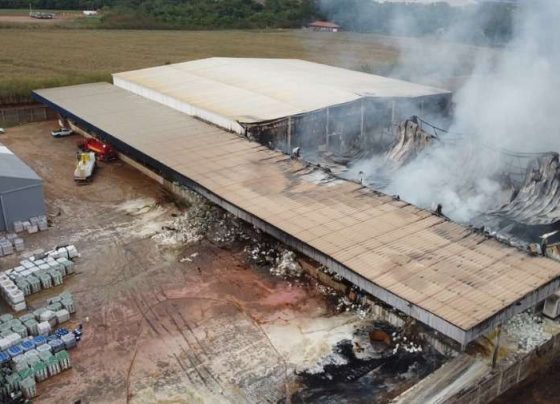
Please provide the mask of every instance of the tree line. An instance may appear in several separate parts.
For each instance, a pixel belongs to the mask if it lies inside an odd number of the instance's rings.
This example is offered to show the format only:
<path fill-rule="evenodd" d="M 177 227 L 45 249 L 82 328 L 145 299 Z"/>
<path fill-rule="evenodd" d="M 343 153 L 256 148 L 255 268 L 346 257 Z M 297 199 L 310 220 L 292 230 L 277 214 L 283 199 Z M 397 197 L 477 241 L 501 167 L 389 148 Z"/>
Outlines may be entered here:
<path fill-rule="evenodd" d="M 268 0 L 264 1 L 246 0 L 120 0 L 104 13 L 104 25 L 115 27 L 124 25 L 138 29 L 142 25 L 152 25 L 163 28 L 198 29 L 241 29 L 264 28 L 299 28 L 318 15 L 315 0 Z"/>
<path fill-rule="evenodd" d="M 0 0 L 0 8 L 5 9 L 27 9 L 30 5 L 34 9 L 59 10 L 80 10 L 99 9 L 108 6 L 112 6 L 120 0 Z"/>
<path fill-rule="evenodd" d="M 30 4 L 35 9 L 103 9 L 100 27 L 115 28 L 176 28 L 180 29 L 277 28 L 289 28 L 300 27 L 314 19 L 325 19 L 333 21 L 349 31 L 416 36 L 433 34 L 450 33 L 460 41 L 476 43 L 496 43 L 505 42 L 511 37 L 516 6 L 510 3 L 481 3 L 475 6 L 463 7 L 453 7 L 444 2 L 427 4 L 413 3 L 378 2 L 370 0 L 0 0 L 0 8 L 27 8 Z"/>
<path fill-rule="evenodd" d="M 445 35 L 449 38 L 471 43 L 503 43 L 508 41 L 512 36 L 517 6 L 511 3 L 481 3 L 466 7 L 458 7 L 450 6 L 446 1 L 425 4 L 419 3 L 406 3 L 380 2 L 365 0 L 319 0 L 321 13 L 327 18 L 335 21 L 347 30 L 359 32 L 368 32 L 384 34 L 412 36 L 433 35 Z"/>

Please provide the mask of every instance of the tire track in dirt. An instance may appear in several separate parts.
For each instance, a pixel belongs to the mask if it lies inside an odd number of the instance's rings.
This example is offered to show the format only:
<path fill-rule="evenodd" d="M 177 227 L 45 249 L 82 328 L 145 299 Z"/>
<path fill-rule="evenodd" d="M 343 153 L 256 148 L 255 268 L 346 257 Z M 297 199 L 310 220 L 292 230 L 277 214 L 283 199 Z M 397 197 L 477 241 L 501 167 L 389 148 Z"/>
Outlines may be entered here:
<path fill-rule="evenodd" d="M 187 349 L 185 351 L 184 347 L 180 347 L 185 353 L 192 367 L 199 376 L 204 385 L 210 392 L 222 394 L 224 390 L 220 383 L 205 365 L 205 364 L 209 358 L 207 357 L 202 358 L 196 351 L 203 351 L 200 345 L 195 345 L 188 337 L 189 334 L 185 332 L 186 328 L 184 323 L 181 316 L 177 314 L 179 311 L 176 305 L 172 304 L 173 313 L 172 313 L 166 305 L 165 309 L 167 314 L 175 325 L 178 332 Z M 183 322 L 181 325 L 179 321 Z"/>
<path fill-rule="evenodd" d="M 203 355 L 206 359 L 204 362 L 210 361 L 210 356 L 203 343 L 198 339 L 190 326 L 183 316 L 180 310 L 177 310 L 176 312 L 183 323 L 183 329 L 182 333 L 186 341 L 187 339 L 187 335 L 191 335 L 195 342 L 193 344 L 199 348 Z M 223 394 L 224 388 L 219 378 L 214 375 L 207 366 L 203 366 L 205 370 L 219 388 L 219 392 Z M 194 351 L 195 356 L 197 356 L 195 349 Z M 201 363 L 202 361 L 197 357 Z"/>
<path fill-rule="evenodd" d="M 167 336 L 171 337 L 179 335 L 185 343 L 185 347 L 178 343 L 178 349 L 189 363 L 184 363 L 176 352 L 171 353 L 178 365 L 186 376 L 190 384 L 194 387 L 203 387 L 213 393 L 222 393 L 223 390 L 218 382 L 218 390 L 209 380 L 209 376 L 213 377 L 209 371 L 204 367 L 203 362 L 196 354 L 195 350 L 183 333 L 183 327 L 177 322 L 177 318 L 168 310 L 167 303 L 167 299 L 162 291 L 161 287 L 159 287 L 160 292 L 159 294 L 153 289 L 146 291 L 142 291 L 137 288 L 133 288 L 128 295 L 142 317 L 154 333 L 156 337 L 164 338 Z M 136 268 L 136 272 L 147 272 L 149 269 L 142 258 L 135 251 L 130 249 L 126 249 L 129 265 L 127 265 L 127 276 L 137 276 L 138 274 L 133 272 L 131 268 Z M 166 326 L 165 321 L 167 318 L 175 327 L 171 329 Z M 157 307 L 158 308 L 163 306 L 163 313 L 156 312 Z M 173 310 L 177 311 L 177 307 L 173 307 Z"/>

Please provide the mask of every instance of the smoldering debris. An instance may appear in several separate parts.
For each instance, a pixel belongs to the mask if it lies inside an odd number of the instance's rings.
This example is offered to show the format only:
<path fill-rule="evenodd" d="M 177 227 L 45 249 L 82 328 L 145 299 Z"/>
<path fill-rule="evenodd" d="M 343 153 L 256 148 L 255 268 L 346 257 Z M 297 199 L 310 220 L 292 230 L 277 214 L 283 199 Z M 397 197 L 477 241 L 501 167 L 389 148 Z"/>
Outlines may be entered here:
<path fill-rule="evenodd" d="M 162 228 L 161 231 L 154 235 L 152 239 L 162 246 L 185 246 L 199 242 L 205 238 L 217 245 L 226 246 L 240 240 L 247 240 L 250 238 L 247 226 L 234 216 L 199 196 L 194 194 L 190 196 L 190 205 L 187 210 L 176 215 L 170 223 Z"/>
<path fill-rule="evenodd" d="M 287 250 L 283 250 L 280 255 L 276 260 L 275 265 L 269 270 L 273 275 L 283 277 L 301 277 L 303 273 L 303 270 L 301 266 L 297 261 L 295 253 L 292 251 Z"/>
<path fill-rule="evenodd" d="M 396 136 L 393 144 L 389 150 L 385 155 L 386 160 L 390 162 L 394 169 L 402 166 L 408 163 L 414 159 L 434 142 L 438 140 L 437 136 L 427 133 L 419 124 L 418 117 L 412 117 L 404 121 L 399 124 L 396 129 Z"/>
<path fill-rule="evenodd" d="M 474 218 L 470 223 L 474 226 L 480 228 L 491 235 L 515 245 L 525 246 L 532 243 L 536 243 L 540 246 L 549 241 L 555 241 L 558 237 L 548 238 L 560 229 L 560 172 L 559 155 L 555 153 L 546 153 L 531 160 L 526 170 L 525 178 L 519 186 L 511 187 L 511 197 L 507 202 L 497 208 L 484 213 Z"/>
<path fill-rule="evenodd" d="M 532 243 L 540 243 L 544 235 L 560 229 L 559 199 L 555 190 L 559 187 L 553 154 L 560 151 L 558 124 L 555 119 L 560 101 L 560 44 L 549 39 L 560 37 L 560 2 L 552 0 L 540 0 L 531 2 L 517 2 L 514 9 L 511 41 L 500 48 L 485 48 L 467 49 L 456 44 L 457 35 L 476 34 L 476 25 L 471 21 L 456 22 L 427 46 L 411 44 L 429 42 L 402 38 L 394 39 L 401 52 L 400 62 L 392 74 L 402 75 L 404 70 L 411 70 L 405 75 L 421 83 L 430 74 L 429 80 L 443 83 L 453 74 L 461 71 L 460 86 L 453 96 L 454 105 L 452 118 L 418 108 L 412 112 L 449 130 L 448 134 L 432 137 L 433 131 L 418 132 L 419 127 L 407 129 L 415 123 L 412 119 L 399 125 L 390 148 L 386 148 L 386 133 L 366 127 L 360 138 L 368 138 L 372 142 L 360 144 L 361 150 L 345 161 L 316 150 L 302 149 L 302 155 L 349 167 L 340 175 L 427 209 L 439 205 L 443 207 L 443 213 L 454 221 L 472 225 L 491 235 L 517 246 L 526 247 Z M 336 7 L 328 10 L 331 18 L 347 18 L 346 9 Z M 339 126 L 352 127 L 355 118 L 340 116 Z M 378 121 L 398 125 L 394 117 L 379 116 Z M 398 14 L 388 24 L 400 25 L 401 20 Z M 361 22 L 367 25 L 367 17 Z M 365 110 L 373 115 L 376 111 Z M 465 64 L 470 66 L 465 73 Z"/>
<path fill-rule="evenodd" d="M 540 244 L 544 235 L 560 230 L 560 166 L 558 153 L 518 153 L 480 143 L 475 140 L 447 133 L 441 128 L 436 136 L 425 129 L 430 125 L 416 116 L 403 122 L 397 127 L 393 144 L 385 153 L 352 163 L 345 174 L 347 178 L 359 179 L 365 185 L 399 197 L 420 207 L 431 209 L 437 205 L 442 206 L 443 214 L 454 220 L 471 226 L 512 245 L 525 248 L 534 243 Z M 432 171 L 425 169 L 431 165 L 438 170 Z M 443 161 L 446 161 L 447 169 L 442 171 Z M 482 166 L 479 162 L 480 158 L 485 162 Z M 480 175 L 473 176 L 474 171 Z"/>
<path fill-rule="evenodd" d="M 533 225 L 544 225 L 553 223 L 560 218 L 560 166 L 558 153 L 549 152 L 537 157 L 531 161 L 526 171 L 525 179 L 519 188 L 515 190 L 512 196 L 511 202 L 492 213 L 497 213 L 508 217 L 517 222 Z"/>
<path fill-rule="evenodd" d="M 394 349 L 400 342 L 378 343 L 370 339 L 370 333 L 372 329 L 382 330 L 385 335 L 395 335 L 395 341 L 401 341 L 407 337 L 401 336 L 402 330 L 381 322 L 373 322 L 368 325 L 357 328 L 354 332 L 351 339 L 343 339 L 334 345 L 331 353 L 309 368 L 297 374 L 301 387 L 291 398 L 292 402 L 337 402 L 341 400 L 348 402 L 377 401 L 390 392 L 393 386 L 406 380 L 413 382 L 424 377 L 439 367 L 444 362 L 444 357 L 427 346 L 423 348 L 412 350 Z"/>

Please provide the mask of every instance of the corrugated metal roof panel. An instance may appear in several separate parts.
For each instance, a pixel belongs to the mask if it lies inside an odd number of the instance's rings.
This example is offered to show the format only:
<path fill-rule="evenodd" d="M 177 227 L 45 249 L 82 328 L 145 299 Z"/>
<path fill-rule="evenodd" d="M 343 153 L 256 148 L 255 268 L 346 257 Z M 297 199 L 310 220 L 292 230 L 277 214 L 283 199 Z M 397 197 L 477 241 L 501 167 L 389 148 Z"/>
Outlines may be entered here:
<path fill-rule="evenodd" d="M 410 98 L 448 93 L 447 91 L 404 81 L 295 59 L 211 58 L 113 74 L 115 84 L 133 92 L 148 90 L 155 92 L 152 99 L 159 101 L 158 93 L 201 110 L 208 111 L 234 121 L 248 123 L 266 121 L 299 114 L 353 101 L 365 96 L 389 98 Z"/>
<path fill-rule="evenodd" d="M 6 147 L 0 143 L 0 193 L 11 191 L 29 184 L 38 184 L 42 183 L 41 178 L 26 164 Z"/>
<path fill-rule="evenodd" d="M 235 201 L 240 208 L 288 233 L 335 260 L 375 285 L 422 310 L 427 311 L 463 330 L 472 329 L 551 280 L 560 277 L 560 263 L 543 258 L 533 257 L 469 231 L 462 226 L 445 221 L 422 210 L 364 189 L 355 184 L 339 181 L 327 185 L 314 183 L 305 173 L 303 165 L 234 135 L 108 84 L 94 84 L 64 88 L 40 90 L 38 94 L 132 147 L 163 163 L 228 201 Z M 423 318 L 432 325 L 434 320 L 428 316 Z"/>

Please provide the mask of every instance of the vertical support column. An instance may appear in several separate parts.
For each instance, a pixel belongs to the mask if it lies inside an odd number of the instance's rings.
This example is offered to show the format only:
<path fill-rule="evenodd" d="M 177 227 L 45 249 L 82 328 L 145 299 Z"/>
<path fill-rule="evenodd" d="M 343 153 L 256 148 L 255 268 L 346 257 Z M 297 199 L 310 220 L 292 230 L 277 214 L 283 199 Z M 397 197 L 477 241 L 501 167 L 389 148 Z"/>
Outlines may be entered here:
<path fill-rule="evenodd" d="M 292 144 L 291 140 L 292 134 L 292 118 L 290 117 L 288 117 L 288 121 L 287 138 L 287 153 L 290 153 L 291 155 L 292 149 Z"/>
<path fill-rule="evenodd" d="M 5 118 L 5 113 L 4 109 L 1 109 L 0 112 L 1 119 L 0 122 L 1 122 L 5 123 L 6 119 Z"/>
<path fill-rule="evenodd" d="M 326 120 L 325 131 L 326 129 L 325 138 L 326 139 L 325 143 L 327 146 L 327 151 L 329 148 L 329 141 L 330 123 L 330 118 L 329 109 L 327 106 L 326 111 Z"/>
<path fill-rule="evenodd" d="M 364 137 L 365 117 L 365 111 L 364 98 L 362 98 L 361 103 L 361 112 L 360 131 L 360 137 L 363 143 Z"/>
<path fill-rule="evenodd" d="M 516 374 L 517 372 L 517 375 L 515 379 L 515 382 L 516 384 L 520 382 L 522 363 L 520 360 L 517 364 L 518 368 Z"/>
<path fill-rule="evenodd" d="M 500 371 L 498 376 L 497 374 L 497 380 L 498 378 L 497 384 L 496 397 L 500 395 L 502 391 L 502 385 L 504 372 Z"/>
<path fill-rule="evenodd" d="M 501 336 L 501 332 L 502 330 L 501 325 L 498 325 L 497 330 L 496 342 L 495 345 L 492 360 L 492 368 L 494 369 L 496 365 L 499 351 L 500 342 Z"/>
<path fill-rule="evenodd" d="M 34 112 L 35 108 L 33 107 L 31 107 L 30 110 L 30 121 L 33 122 L 35 121 L 35 116 Z"/>

